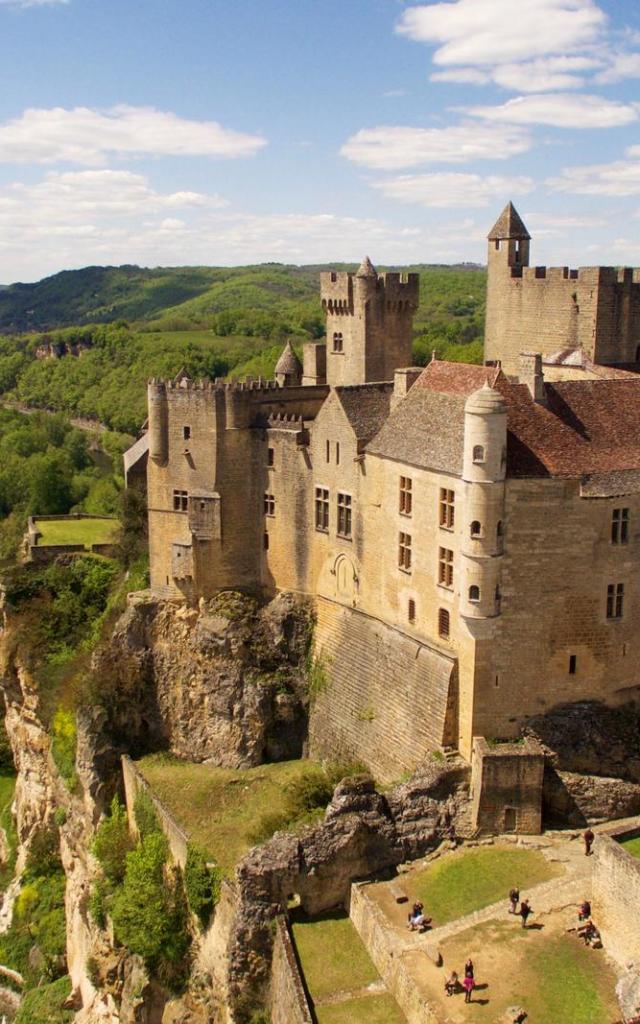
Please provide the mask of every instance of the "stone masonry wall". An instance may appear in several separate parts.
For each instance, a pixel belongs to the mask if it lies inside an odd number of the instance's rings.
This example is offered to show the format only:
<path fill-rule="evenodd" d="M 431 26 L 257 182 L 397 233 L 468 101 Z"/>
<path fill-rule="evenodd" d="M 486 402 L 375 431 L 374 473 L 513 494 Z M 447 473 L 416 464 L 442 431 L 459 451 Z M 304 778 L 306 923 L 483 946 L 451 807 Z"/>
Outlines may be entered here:
<path fill-rule="evenodd" d="M 484 737 L 474 737 L 472 768 L 472 822 L 475 827 L 489 833 L 508 831 L 525 834 L 539 834 L 541 829 L 542 793 L 545 758 L 542 750 L 533 740 L 517 744 L 501 744 L 496 748 L 490 748 Z"/>
<path fill-rule="evenodd" d="M 634 960 L 640 966 L 640 932 L 637 926 L 637 915 L 635 910 L 640 904 L 640 860 L 632 856 L 612 837 L 602 834 L 597 836 L 593 852 L 593 898 L 592 903 L 593 917 L 601 933 L 605 949 L 624 967 Z"/>
<path fill-rule="evenodd" d="M 280 915 L 276 920 L 271 979 L 271 1024 L 313 1024 L 313 1018 L 310 1010 L 287 923 Z"/>
<path fill-rule="evenodd" d="M 315 646 L 317 664 L 321 677 L 310 716 L 310 743 L 312 755 L 363 760 L 380 779 L 391 780 L 413 770 L 433 750 L 447 743 L 447 708 L 455 673 L 455 660 L 364 614 L 320 597 L 318 601 Z"/>
<path fill-rule="evenodd" d="M 122 768 L 127 812 L 131 828 L 137 829 L 134 810 L 136 797 L 141 792 L 146 792 L 152 801 L 162 829 L 167 839 L 174 862 L 184 869 L 186 863 L 188 839 L 187 835 L 174 819 L 171 813 L 154 793 L 129 757 L 125 755 L 122 759 Z"/>

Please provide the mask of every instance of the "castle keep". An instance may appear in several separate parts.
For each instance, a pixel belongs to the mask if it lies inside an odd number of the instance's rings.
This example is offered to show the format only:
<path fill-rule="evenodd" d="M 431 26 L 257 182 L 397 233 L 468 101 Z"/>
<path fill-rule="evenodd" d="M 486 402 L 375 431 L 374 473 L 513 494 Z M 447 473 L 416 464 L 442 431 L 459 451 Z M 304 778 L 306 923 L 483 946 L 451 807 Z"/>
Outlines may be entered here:
<path fill-rule="evenodd" d="M 311 718 L 311 752 L 364 759 L 382 779 L 413 769 L 430 751 L 455 747 L 470 761 L 475 737 L 514 739 L 528 719 L 560 704 L 595 699 L 616 705 L 638 695 L 640 580 L 640 377 L 621 366 L 635 361 L 640 338 L 639 295 L 635 273 L 601 268 L 572 271 L 529 268 L 529 233 L 510 204 L 490 234 L 485 367 L 433 361 L 424 369 L 411 366 L 411 324 L 418 300 L 417 275 L 377 274 L 367 258 L 356 273 L 322 274 L 321 293 L 327 320 L 326 345 L 306 344 L 302 366 L 290 345 L 285 348 L 272 381 L 194 383 L 187 378 L 150 382 L 147 479 L 152 590 L 193 603 L 222 589 L 242 589 L 269 595 L 281 589 L 310 597 L 317 612 L 315 647 L 317 687 Z"/>

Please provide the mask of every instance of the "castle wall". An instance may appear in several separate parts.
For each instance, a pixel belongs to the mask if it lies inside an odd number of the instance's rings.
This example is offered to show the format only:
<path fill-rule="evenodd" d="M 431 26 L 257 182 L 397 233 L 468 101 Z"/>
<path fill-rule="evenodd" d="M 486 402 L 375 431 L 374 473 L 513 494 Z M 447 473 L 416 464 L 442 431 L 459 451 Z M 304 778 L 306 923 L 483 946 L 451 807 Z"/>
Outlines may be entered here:
<path fill-rule="evenodd" d="M 551 479 L 547 480 L 508 480 L 506 490 L 506 517 L 501 616 L 495 620 L 495 640 L 484 672 L 477 674 L 474 717 L 477 736 L 514 737 L 529 716 L 546 712 L 558 704 L 583 700 L 600 700 L 615 705 L 638 695 L 640 642 L 636 625 L 640 594 L 636 552 L 640 536 L 640 501 L 638 496 L 592 499 L 580 498 L 578 481 Z M 629 508 L 629 539 L 627 544 L 611 544 L 612 509 Z M 611 584 L 624 583 L 624 616 L 620 619 L 606 619 L 607 587 Z M 571 654 L 576 657 L 575 672 L 571 673 Z"/>
<path fill-rule="evenodd" d="M 635 909 L 640 903 L 640 861 L 627 852 L 614 838 L 604 834 L 598 834 L 593 849 L 592 911 L 594 920 L 600 931 L 605 949 L 623 968 L 631 962 L 640 963 L 640 933 L 637 927 Z"/>
<path fill-rule="evenodd" d="M 449 695 L 455 680 L 455 659 L 384 623 L 344 604 L 320 597 L 317 602 L 317 620 L 315 636 L 316 669 L 313 702 L 310 718 L 310 756 L 331 757 L 341 760 L 359 759 L 365 762 L 379 779 L 389 781 L 415 769 L 426 756 L 445 741 Z"/>
<path fill-rule="evenodd" d="M 278 916 L 275 921 L 275 934 L 272 960 L 270 994 L 272 1024 L 312 1024 L 313 1019 L 288 926 L 283 916 Z"/>

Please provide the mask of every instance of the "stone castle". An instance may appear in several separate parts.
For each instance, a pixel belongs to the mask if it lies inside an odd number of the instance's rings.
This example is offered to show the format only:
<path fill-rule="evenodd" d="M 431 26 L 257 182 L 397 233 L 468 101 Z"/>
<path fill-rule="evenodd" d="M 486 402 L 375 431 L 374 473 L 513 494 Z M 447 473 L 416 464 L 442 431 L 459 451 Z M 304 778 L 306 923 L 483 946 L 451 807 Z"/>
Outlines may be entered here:
<path fill-rule="evenodd" d="M 418 276 L 376 272 L 368 259 L 353 273 L 322 273 L 321 294 L 327 325 L 326 344 L 306 344 L 302 364 L 287 344 L 271 381 L 224 382 L 150 381 L 148 431 L 124 457 L 131 478 L 147 462 L 151 587 L 157 595 L 195 602 L 227 588 L 259 593 L 292 592 L 313 600 L 316 616 L 313 708 L 310 721 L 310 753 L 361 758 L 383 779 L 399 777 L 434 751 L 458 750 L 469 761 L 492 748 L 492 740 L 516 739 L 527 720 L 563 705 L 590 699 L 618 705 L 639 695 L 640 377 L 633 372 L 640 344 L 640 284 L 635 272 L 608 268 L 552 269 L 529 267 L 529 233 L 510 203 L 489 234 L 487 317 L 484 366 L 433 361 L 425 368 L 411 366 L 412 319 L 418 304 Z"/>

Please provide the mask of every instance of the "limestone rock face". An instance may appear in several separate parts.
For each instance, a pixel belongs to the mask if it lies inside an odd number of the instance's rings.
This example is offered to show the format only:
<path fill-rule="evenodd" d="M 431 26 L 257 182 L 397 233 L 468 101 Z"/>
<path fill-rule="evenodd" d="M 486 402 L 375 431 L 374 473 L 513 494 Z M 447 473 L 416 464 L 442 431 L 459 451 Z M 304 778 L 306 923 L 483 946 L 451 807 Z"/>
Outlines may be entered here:
<path fill-rule="evenodd" d="M 593 823 L 636 815 L 640 813 L 640 785 L 615 778 L 545 770 L 543 794 L 547 816 L 564 827 L 581 827 L 588 822 Z"/>
<path fill-rule="evenodd" d="M 303 753 L 307 722 L 305 670 L 310 631 L 309 611 L 289 595 L 281 595 L 262 609 L 247 597 L 227 592 L 193 610 L 168 601 L 135 600 L 117 623 L 111 642 L 94 658 L 94 667 L 108 711 L 108 728 L 113 738 L 134 755 L 163 747 L 192 761 L 210 761 L 225 767 L 248 767 L 270 760 L 298 757 Z"/>

